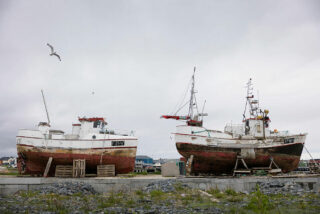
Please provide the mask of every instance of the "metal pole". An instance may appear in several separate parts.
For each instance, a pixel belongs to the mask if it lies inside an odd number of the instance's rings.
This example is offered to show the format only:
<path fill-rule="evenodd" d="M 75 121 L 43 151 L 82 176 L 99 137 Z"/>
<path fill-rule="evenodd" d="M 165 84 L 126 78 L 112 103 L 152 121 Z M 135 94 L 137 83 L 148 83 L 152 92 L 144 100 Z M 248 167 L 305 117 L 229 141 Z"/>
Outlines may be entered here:
<path fill-rule="evenodd" d="M 49 115 L 46 103 L 44 93 L 42 89 L 41 90 L 42 96 L 45 108 L 48 122 L 49 126 L 50 124 L 50 122 Z"/>
<path fill-rule="evenodd" d="M 189 106 L 189 115 L 192 121 L 193 117 L 193 112 L 194 96 L 194 76 L 196 69 L 196 67 L 194 67 L 194 72 L 192 78 L 191 94 Z"/>

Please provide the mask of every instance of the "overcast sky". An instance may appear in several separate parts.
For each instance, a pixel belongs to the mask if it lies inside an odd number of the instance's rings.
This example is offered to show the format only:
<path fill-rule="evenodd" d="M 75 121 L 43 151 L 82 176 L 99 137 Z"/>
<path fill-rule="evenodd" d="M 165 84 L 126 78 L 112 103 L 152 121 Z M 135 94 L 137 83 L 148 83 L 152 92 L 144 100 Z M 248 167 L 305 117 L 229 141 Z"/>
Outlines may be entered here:
<path fill-rule="evenodd" d="M 299 133 L 308 132 L 306 146 L 315 157 L 320 159 L 320 135 L 319 130 L 320 112 L 320 1 L 211 1 L 164 0 L 108 1 L 18 1 L 0 0 L 0 11 L 0 156 L 16 154 L 15 136 L 20 128 L 35 128 L 39 121 L 47 121 L 40 90 L 44 89 L 53 128 L 71 132 L 71 124 L 77 122 L 77 116 L 101 116 L 106 118 L 110 128 L 125 130 L 135 130 L 139 139 L 138 154 L 148 155 L 154 158 L 179 158 L 174 142 L 170 137 L 179 121 L 159 119 L 161 115 L 171 113 L 183 94 L 192 75 L 193 65 L 197 67 L 196 77 L 197 99 L 201 105 L 206 100 L 206 111 L 209 115 L 204 122 L 204 126 L 210 129 L 223 130 L 225 123 L 241 123 L 245 100 L 245 84 L 251 76 L 254 86 L 258 90 L 262 107 L 270 110 L 271 129 L 286 130 Z M 54 57 L 50 57 L 47 42 L 53 45 L 62 58 L 61 62 Z"/>

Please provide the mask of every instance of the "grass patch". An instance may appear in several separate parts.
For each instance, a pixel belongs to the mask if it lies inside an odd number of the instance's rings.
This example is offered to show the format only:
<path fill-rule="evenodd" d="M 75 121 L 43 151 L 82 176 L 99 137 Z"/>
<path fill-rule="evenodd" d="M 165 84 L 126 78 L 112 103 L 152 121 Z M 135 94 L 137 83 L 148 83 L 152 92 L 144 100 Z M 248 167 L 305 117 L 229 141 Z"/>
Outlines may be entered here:
<path fill-rule="evenodd" d="M 275 208 L 274 204 L 270 202 L 269 197 L 261 192 L 259 186 L 257 186 L 257 190 L 250 195 L 249 204 L 248 202 L 247 209 L 254 211 L 255 213 L 259 213 L 264 214 L 271 210 Z"/>
<path fill-rule="evenodd" d="M 225 194 L 226 194 L 230 196 L 236 196 L 239 194 L 234 190 L 229 188 L 225 190 Z"/>
<path fill-rule="evenodd" d="M 39 195 L 39 192 L 37 191 L 21 191 L 17 194 L 20 196 L 24 198 L 30 198 L 35 197 Z"/>
<path fill-rule="evenodd" d="M 219 194 L 221 191 L 216 187 L 217 188 L 212 188 L 207 191 L 209 194 L 214 195 Z"/>
<path fill-rule="evenodd" d="M 126 200 L 126 204 L 125 202 L 126 207 L 134 208 L 136 203 L 135 202 L 133 199 Z"/>
<path fill-rule="evenodd" d="M 185 189 L 182 185 L 181 183 L 176 183 L 173 185 L 176 191 L 180 192 L 185 191 Z"/>
<path fill-rule="evenodd" d="M 159 190 L 154 190 L 150 192 L 151 199 L 152 198 L 158 198 L 158 199 L 164 196 L 165 193 L 163 191 Z"/>

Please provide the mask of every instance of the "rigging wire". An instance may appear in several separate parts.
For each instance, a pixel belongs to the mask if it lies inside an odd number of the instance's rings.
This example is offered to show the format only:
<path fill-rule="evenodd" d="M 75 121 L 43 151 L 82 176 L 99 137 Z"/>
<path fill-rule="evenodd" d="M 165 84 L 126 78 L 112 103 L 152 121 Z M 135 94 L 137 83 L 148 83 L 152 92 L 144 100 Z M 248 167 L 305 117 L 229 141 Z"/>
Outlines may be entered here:
<path fill-rule="evenodd" d="M 184 108 L 185 104 L 182 103 L 186 100 L 185 99 L 187 94 L 189 90 L 192 80 L 192 78 L 191 78 L 184 93 L 182 97 L 182 99 L 180 99 L 180 101 L 176 104 L 174 108 L 171 112 L 172 115 L 176 115 L 178 112 L 179 111 L 180 111 L 182 107 L 181 108 L 182 104 Z M 177 108 L 178 109 L 180 109 L 174 114 L 173 114 Z"/>
<path fill-rule="evenodd" d="M 176 111 L 175 114 L 172 115 L 176 116 L 179 111 L 187 105 L 190 101 L 188 101 Z"/>

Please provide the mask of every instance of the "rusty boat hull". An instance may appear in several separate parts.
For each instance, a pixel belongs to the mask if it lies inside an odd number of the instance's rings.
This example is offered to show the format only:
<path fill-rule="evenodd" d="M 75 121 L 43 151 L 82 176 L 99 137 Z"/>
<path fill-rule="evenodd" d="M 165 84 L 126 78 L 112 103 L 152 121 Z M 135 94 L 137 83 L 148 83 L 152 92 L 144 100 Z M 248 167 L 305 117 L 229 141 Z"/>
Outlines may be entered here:
<path fill-rule="evenodd" d="M 51 147 L 51 148 L 31 146 L 29 145 L 17 144 L 18 162 L 18 169 L 21 174 L 39 175 L 43 175 L 49 157 L 53 158 L 49 173 L 49 176 L 54 176 L 55 170 L 56 165 L 72 165 L 74 159 L 86 159 L 86 173 L 96 173 L 97 169 L 97 165 L 115 164 L 115 174 L 122 174 L 132 172 L 134 169 L 137 146 L 127 147 L 118 147 L 96 148 L 77 149 L 71 148 L 63 148 Z"/>
<path fill-rule="evenodd" d="M 237 158 L 237 156 L 241 154 L 241 148 L 231 147 L 223 147 L 202 145 L 183 142 L 177 142 L 176 145 L 178 151 L 184 158 L 188 159 L 193 154 L 192 173 L 197 174 L 203 173 L 204 174 L 232 174 Z M 249 168 L 256 167 L 269 167 L 271 162 L 270 158 L 272 157 L 274 161 L 282 170 L 282 172 L 289 172 L 297 168 L 299 163 L 302 151 L 304 146 L 304 142 L 302 143 L 297 143 L 283 144 L 266 147 L 258 147 L 254 148 L 255 158 L 243 158 Z"/>

